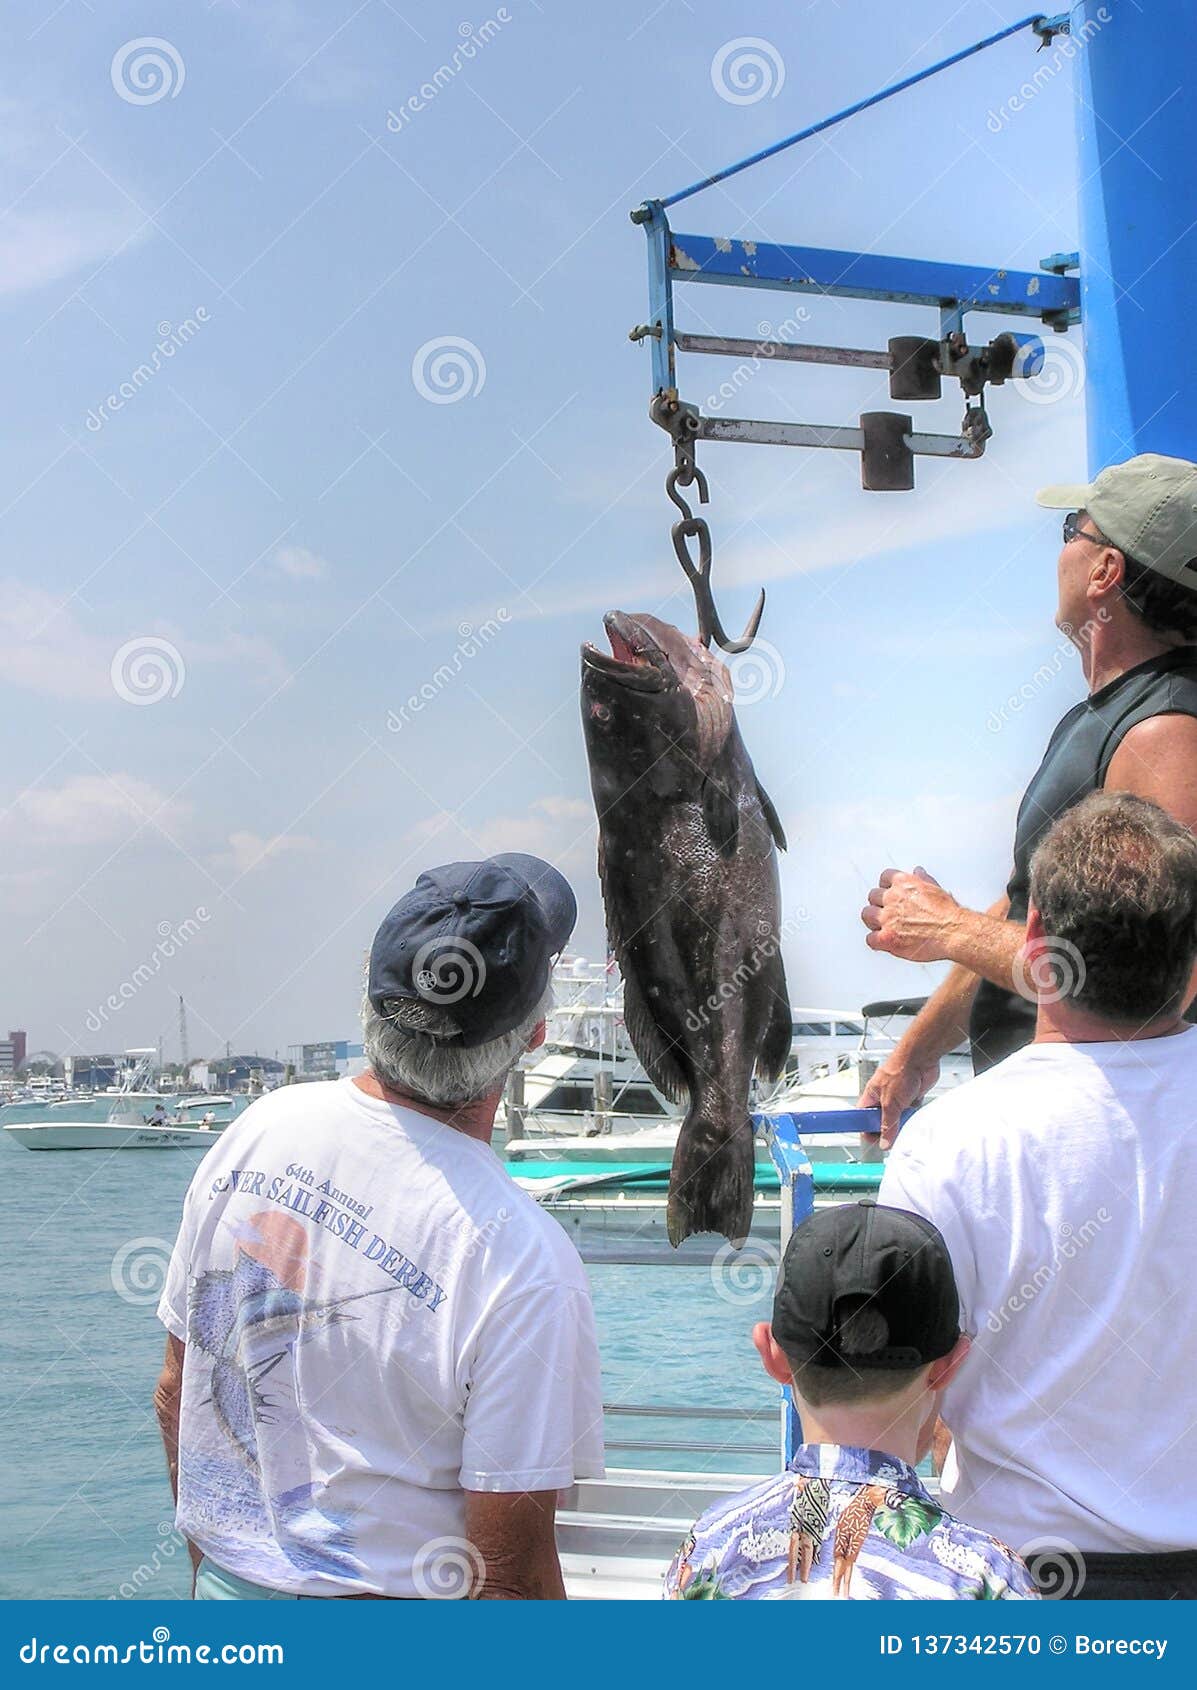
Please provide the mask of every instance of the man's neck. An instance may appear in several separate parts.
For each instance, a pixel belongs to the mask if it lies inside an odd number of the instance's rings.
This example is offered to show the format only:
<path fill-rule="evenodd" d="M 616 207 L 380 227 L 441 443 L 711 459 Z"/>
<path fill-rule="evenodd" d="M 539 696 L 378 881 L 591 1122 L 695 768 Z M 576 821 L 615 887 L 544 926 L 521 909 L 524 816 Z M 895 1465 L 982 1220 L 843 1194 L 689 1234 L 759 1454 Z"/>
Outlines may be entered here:
<path fill-rule="evenodd" d="M 441 1106 L 396 1091 L 386 1086 L 371 1070 L 355 1077 L 354 1084 L 368 1095 L 425 1115 L 485 1144 L 491 1143 L 495 1116 L 502 1093 L 501 1088 L 485 1098 L 462 1104 Z"/>
<path fill-rule="evenodd" d="M 1057 1043 L 1072 1044 L 1107 1042 L 1129 1042 L 1170 1037 L 1188 1030 L 1191 1024 L 1181 1015 L 1177 1014 L 1138 1024 L 1122 1023 L 1116 1024 L 1080 1010 L 1063 1000 L 1056 1004 L 1039 1003 L 1037 1010 L 1036 1029 L 1033 1044 Z"/>
<path fill-rule="evenodd" d="M 1162 636 L 1149 629 L 1141 619 L 1120 605 L 1110 612 L 1106 619 L 1095 618 L 1086 626 L 1091 630 L 1088 638 L 1080 647 L 1082 666 L 1090 693 L 1095 693 L 1138 665 L 1171 651 L 1185 643 L 1178 637 Z"/>

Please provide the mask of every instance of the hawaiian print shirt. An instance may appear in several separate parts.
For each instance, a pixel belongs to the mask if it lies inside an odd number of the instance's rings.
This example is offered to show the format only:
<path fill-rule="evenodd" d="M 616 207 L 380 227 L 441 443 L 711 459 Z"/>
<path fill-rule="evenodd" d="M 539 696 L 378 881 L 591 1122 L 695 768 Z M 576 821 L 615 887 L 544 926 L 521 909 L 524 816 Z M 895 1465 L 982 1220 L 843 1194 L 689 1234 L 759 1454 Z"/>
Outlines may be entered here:
<path fill-rule="evenodd" d="M 1038 1598 L 1038 1588 L 1020 1558 L 998 1540 L 953 1518 L 930 1497 L 912 1467 L 894 1456 L 863 1448 L 803 1444 L 786 1470 L 718 1504 L 702 1516 L 672 1562 L 665 1578 L 664 1596 L 688 1599 L 769 1598 L 975 1599 Z"/>

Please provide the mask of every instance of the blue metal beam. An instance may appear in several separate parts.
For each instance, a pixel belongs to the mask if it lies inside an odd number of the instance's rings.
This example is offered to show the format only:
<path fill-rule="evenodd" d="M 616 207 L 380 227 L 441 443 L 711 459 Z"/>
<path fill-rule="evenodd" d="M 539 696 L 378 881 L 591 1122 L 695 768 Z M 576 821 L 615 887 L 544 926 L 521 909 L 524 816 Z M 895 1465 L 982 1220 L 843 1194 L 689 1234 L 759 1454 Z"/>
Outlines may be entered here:
<path fill-rule="evenodd" d="M 668 207 L 772 157 L 921 82 L 1009 37 L 1033 26 L 1044 43 L 1051 38 L 1051 34 L 1066 27 L 1064 15 L 1049 20 L 1042 14 L 1032 14 L 1016 22 L 928 67 L 905 78 L 749 156 L 705 177 L 664 199 L 661 203 Z"/>
<path fill-rule="evenodd" d="M 997 312 L 1063 323 L 1076 320 L 1080 303 L 1080 286 L 1075 278 L 1039 272 L 1026 272 L 901 257 L 677 233 L 670 234 L 663 218 L 649 224 L 650 260 L 654 237 L 668 239 L 668 274 L 676 282 L 704 282 L 937 306 L 955 303 L 968 310 Z"/>

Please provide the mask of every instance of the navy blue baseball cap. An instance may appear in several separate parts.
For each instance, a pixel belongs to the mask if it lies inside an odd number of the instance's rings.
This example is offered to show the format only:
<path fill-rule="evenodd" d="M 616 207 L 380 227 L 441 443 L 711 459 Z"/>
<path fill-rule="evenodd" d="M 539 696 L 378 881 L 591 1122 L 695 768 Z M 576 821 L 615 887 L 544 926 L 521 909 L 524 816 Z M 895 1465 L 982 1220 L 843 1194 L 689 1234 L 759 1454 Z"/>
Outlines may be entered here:
<path fill-rule="evenodd" d="M 398 1000 L 417 1000 L 444 1012 L 458 1030 L 449 1036 L 465 1047 L 477 1047 L 513 1030 L 532 1013 L 548 986 L 553 963 L 567 943 L 577 918 L 576 899 L 566 879 L 546 861 L 521 853 L 505 853 L 477 862 L 453 863 L 426 871 L 384 919 L 374 938 L 369 960 L 368 995 L 372 1006 L 381 1016 L 395 1013 Z"/>

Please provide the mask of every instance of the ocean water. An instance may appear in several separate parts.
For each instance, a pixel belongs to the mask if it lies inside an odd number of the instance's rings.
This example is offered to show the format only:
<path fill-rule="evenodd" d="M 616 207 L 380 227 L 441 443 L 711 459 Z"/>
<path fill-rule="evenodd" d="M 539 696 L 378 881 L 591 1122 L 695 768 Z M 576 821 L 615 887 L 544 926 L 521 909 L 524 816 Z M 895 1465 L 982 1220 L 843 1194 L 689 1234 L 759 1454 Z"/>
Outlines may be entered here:
<path fill-rule="evenodd" d="M 168 1599 L 190 1594 L 188 1555 L 173 1530 L 173 1509 L 151 1397 L 165 1342 L 154 1311 L 184 1192 L 200 1158 L 194 1152 L 29 1152 L 0 1133 L 0 1471 L 5 1489 L 0 1516 L 0 1597 Z M 778 1394 L 761 1370 L 749 1338 L 752 1324 L 766 1314 L 771 1294 L 766 1271 L 724 1274 L 707 1267 L 597 1266 L 590 1268 L 609 1403 L 775 1408 Z M 609 1450 L 608 1466 L 653 1466 L 753 1473 L 773 1470 L 774 1423 L 700 1420 L 667 1426 L 661 1420 L 608 1416 L 608 1439 L 642 1443 L 671 1434 L 719 1446 L 711 1451 Z"/>

